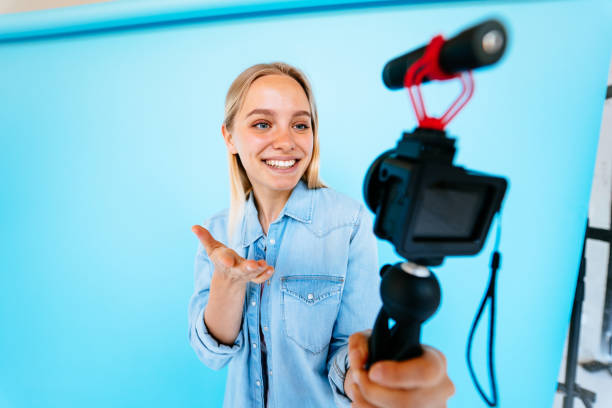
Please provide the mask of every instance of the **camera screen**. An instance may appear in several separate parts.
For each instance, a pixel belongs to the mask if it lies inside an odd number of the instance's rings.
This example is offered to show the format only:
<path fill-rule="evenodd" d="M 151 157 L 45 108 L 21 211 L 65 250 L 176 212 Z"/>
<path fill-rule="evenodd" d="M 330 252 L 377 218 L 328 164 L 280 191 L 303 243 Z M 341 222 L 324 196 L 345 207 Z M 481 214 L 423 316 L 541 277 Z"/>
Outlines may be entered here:
<path fill-rule="evenodd" d="M 421 191 L 423 200 L 420 207 L 417 211 L 413 233 L 413 239 L 418 240 L 466 240 L 471 239 L 485 200 L 487 187 L 482 185 L 475 185 L 465 186 L 459 185 L 447 186 L 438 184 L 430 186 Z"/>

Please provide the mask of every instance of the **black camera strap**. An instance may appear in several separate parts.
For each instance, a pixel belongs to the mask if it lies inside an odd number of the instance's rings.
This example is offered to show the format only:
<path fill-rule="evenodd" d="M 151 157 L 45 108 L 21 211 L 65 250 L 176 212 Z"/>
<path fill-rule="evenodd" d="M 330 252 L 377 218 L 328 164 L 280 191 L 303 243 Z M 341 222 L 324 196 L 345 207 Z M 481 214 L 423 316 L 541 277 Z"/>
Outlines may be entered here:
<path fill-rule="evenodd" d="M 501 233 L 501 217 L 498 212 L 497 223 L 497 233 L 494 251 L 493 251 L 490 264 L 491 272 L 488 286 L 472 325 L 469 336 L 466 355 L 467 362 L 470 374 L 475 385 L 483 400 L 491 407 L 496 407 L 498 403 L 498 395 L 494 364 L 494 349 L 495 327 L 496 287 L 497 272 L 500 266 L 501 260 L 501 255 L 499 251 L 498 252 Z M 488 365 L 490 385 L 492 393 L 492 399 L 489 399 L 485 394 L 477 378 L 472 365 L 471 356 L 471 350 L 473 342 L 473 338 L 477 327 L 487 303 L 490 302 L 490 314 L 488 338 Z"/>

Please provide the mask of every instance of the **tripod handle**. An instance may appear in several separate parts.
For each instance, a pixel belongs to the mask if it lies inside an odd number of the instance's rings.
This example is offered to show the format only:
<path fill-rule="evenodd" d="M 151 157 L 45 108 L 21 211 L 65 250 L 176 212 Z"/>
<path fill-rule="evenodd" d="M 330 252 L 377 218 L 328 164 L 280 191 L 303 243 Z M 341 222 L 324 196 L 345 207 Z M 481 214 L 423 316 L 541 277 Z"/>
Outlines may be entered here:
<path fill-rule="evenodd" d="M 367 371 L 375 362 L 385 360 L 403 361 L 418 357 L 424 353 L 420 343 L 420 323 L 406 324 L 396 323 L 393 327 L 389 328 L 389 316 L 385 310 L 381 309 L 378 315 L 371 335 L 369 339 L 369 351 L 368 360 L 366 364 Z"/>
<path fill-rule="evenodd" d="M 437 309 L 440 303 L 440 286 L 434 274 L 425 267 L 407 262 L 392 265 L 385 265 L 381 270 L 382 278 L 380 290 L 383 305 L 377 317 L 369 342 L 369 355 L 366 370 L 376 361 L 387 360 L 403 361 L 423 355 L 420 339 L 421 326 Z M 395 323 L 390 325 L 390 319 Z"/>

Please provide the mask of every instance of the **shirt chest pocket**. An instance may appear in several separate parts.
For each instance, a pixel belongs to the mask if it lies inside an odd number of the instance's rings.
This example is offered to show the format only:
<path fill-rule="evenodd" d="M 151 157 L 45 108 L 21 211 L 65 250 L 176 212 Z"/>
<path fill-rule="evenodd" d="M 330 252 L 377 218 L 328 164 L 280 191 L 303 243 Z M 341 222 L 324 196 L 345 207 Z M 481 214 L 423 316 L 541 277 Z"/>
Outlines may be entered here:
<path fill-rule="evenodd" d="M 327 347 L 331 339 L 334 324 L 337 316 L 343 282 L 343 278 L 325 275 L 297 275 L 281 277 L 283 325 L 287 336 L 301 347 L 311 352 L 318 353 Z"/>

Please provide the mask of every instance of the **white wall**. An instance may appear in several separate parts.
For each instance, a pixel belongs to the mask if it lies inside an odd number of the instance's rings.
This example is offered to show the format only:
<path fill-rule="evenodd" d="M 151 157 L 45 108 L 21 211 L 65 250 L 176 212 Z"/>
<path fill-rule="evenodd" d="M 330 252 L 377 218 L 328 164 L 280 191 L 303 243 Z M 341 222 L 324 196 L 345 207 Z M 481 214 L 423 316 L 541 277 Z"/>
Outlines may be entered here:
<path fill-rule="evenodd" d="M 611 358 L 607 353 L 602 353 L 601 345 L 601 327 L 606 286 L 609 245 L 600 241 L 588 240 L 587 245 L 587 267 L 585 301 L 583 307 L 583 314 L 579 360 L 586 361 L 594 359 L 607 361 Z M 594 227 L 608 229 L 610 228 L 610 217 L 612 193 L 612 99 L 607 99 L 605 103 L 596 163 L 592 188 L 589 211 L 590 225 Z M 608 81 L 608 85 L 612 84 L 612 65 Z M 579 143 L 579 135 L 577 135 L 577 143 Z"/>
<path fill-rule="evenodd" d="M 602 322 L 607 278 L 608 258 L 610 246 L 606 243 L 600 241 L 588 240 L 586 249 L 587 267 L 586 273 L 585 296 L 581 325 L 579 352 L 578 359 L 580 363 L 595 360 L 606 362 L 612 361 L 608 351 L 602 348 Z M 612 98 L 604 101 L 604 108 L 589 208 L 590 226 L 598 228 L 609 229 L 611 221 L 610 217 L 612 201 Z M 611 378 L 607 371 L 602 371 L 591 373 L 578 366 L 576 381 L 579 386 L 595 393 L 596 397 L 595 407 L 607 407 L 612 406 L 612 390 L 610 386 Z M 563 404 L 563 394 L 557 392 L 552 408 L 561 408 Z M 565 356 L 560 366 L 559 377 L 559 382 L 565 383 L 565 367 L 566 361 Z M 612 66 L 611 64 L 607 85 L 612 85 Z M 576 408 L 585 406 L 576 398 L 573 403 Z M 578 134 L 576 143 L 580 142 Z M 601 93 L 605 95 L 605 88 Z M 565 353 L 567 353 L 567 339 Z"/>

